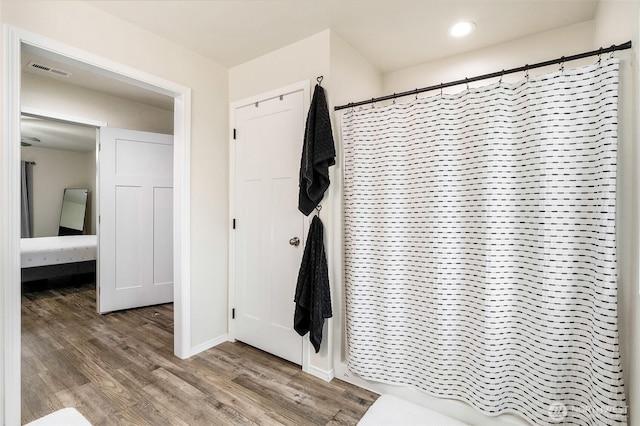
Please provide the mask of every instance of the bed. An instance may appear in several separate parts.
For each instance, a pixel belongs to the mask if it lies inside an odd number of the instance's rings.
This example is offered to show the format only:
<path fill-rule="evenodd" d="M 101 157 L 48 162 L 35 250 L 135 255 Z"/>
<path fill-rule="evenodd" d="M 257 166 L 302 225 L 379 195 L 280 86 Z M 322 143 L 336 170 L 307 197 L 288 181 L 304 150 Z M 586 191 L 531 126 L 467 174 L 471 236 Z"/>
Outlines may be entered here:
<path fill-rule="evenodd" d="M 21 238 L 21 254 L 22 282 L 24 282 L 90 273 L 95 273 L 95 269 L 97 250 L 97 240 L 96 235 L 66 235 L 66 236 L 31 238 Z"/>

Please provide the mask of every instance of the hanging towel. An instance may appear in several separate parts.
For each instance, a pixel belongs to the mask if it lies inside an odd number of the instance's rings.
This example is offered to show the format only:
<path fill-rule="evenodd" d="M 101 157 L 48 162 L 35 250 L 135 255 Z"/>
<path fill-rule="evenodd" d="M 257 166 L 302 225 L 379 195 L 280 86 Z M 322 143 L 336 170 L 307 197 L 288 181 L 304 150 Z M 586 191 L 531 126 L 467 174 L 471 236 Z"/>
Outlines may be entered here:
<path fill-rule="evenodd" d="M 332 313 L 328 271 L 323 241 L 323 224 L 316 215 L 312 220 L 298 277 L 295 298 L 296 307 L 294 317 L 294 329 L 302 336 L 309 332 L 309 338 L 317 354 L 320 349 L 324 319 L 332 317 Z"/>
<path fill-rule="evenodd" d="M 299 203 L 298 207 L 301 212 L 308 216 L 321 201 L 330 183 L 329 178 L 328 168 L 335 164 L 335 149 L 329 113 L 325 96 L 324 90 L 320 85 L 316 85 L 307 118 L 301 160 L 299 184 Z"/>

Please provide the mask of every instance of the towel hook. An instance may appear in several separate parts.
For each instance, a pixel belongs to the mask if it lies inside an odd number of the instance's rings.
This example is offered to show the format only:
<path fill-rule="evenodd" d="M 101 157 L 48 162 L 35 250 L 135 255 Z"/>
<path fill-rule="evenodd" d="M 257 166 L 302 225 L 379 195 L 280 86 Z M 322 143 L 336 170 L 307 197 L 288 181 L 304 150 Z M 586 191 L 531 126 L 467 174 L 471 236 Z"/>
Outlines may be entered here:
<path fill-rule="evenodd" d="M 322 76 L 318 76 L 316 80 L 317 80 L 318 85 L 321 85 L 323 80 L 323 76 L 321 75 Z"/>

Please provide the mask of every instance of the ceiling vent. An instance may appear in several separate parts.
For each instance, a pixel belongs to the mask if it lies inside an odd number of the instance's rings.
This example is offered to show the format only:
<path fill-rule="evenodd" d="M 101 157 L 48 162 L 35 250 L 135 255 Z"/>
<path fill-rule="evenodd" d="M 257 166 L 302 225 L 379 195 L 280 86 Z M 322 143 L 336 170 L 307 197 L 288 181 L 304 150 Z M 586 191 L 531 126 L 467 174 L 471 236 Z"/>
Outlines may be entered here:
<path fill-rule="evenodd" d="M 72 74 L 71 73 L 66 71 L 54 68 L 37 62 L 32 61 L 27 64 L 28 68 L 34 69 L 43 72 L 45 72 L 53 74 L 64 77 L 68 77 Z"/>

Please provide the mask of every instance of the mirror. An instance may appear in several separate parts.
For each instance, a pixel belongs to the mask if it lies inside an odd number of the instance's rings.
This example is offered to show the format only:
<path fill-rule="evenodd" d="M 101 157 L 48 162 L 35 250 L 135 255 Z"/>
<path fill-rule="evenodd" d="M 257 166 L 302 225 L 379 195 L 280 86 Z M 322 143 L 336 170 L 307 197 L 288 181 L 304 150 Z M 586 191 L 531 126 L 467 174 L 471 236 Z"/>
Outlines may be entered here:
<path fill-rule="evenodd" d="M 84 233 L 85 218 L 88 193 L 88 189 L 74 189 L 68 188 L 64 191 L 58 235 L 79 235 Z"/>

